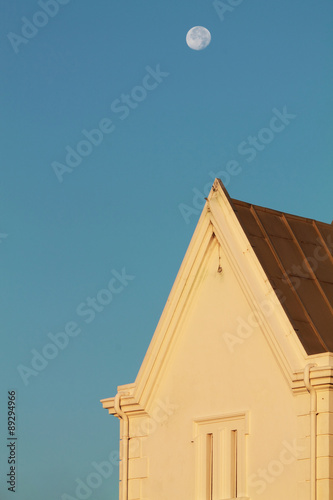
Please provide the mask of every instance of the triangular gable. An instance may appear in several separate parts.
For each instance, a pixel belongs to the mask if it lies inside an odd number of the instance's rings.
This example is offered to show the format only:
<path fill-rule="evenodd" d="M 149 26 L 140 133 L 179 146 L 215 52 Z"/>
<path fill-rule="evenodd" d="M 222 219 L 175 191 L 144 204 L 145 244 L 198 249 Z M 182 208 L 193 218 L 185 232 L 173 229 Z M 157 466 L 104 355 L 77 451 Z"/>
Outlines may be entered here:
<path fill-rule="evenodd" d="M 196 280 L 211 246 L 215 242 L 223 248 L 252 310 L 261 315 L 261 325 L 266 339 L 288 383 L 292 385 L 295 373 L 302 371 L 308 359 L 307 354 L 300 341 L 287 314 L 277 297 L 276 293 L 237 216 L 232 201 L 220 180 L 216 179 L 208 198 L 175 281 L 149 347 L 134 384 L 123 385 L 118 388 L 123 394 L 122 407 L 125 412 L 142 412 L 149 402 L 158 379 L 162 374 L 180 325 L 194 292 Z M 102 399 L 103 407 L 108 409 L 111 414 L 115 414 L 114 398 Z M 321 365 L 327 364 L 327 355 L 315 360 Z M 223 261 L 216 263 L 218 273 L 221 267 L 223 273 Z"/>

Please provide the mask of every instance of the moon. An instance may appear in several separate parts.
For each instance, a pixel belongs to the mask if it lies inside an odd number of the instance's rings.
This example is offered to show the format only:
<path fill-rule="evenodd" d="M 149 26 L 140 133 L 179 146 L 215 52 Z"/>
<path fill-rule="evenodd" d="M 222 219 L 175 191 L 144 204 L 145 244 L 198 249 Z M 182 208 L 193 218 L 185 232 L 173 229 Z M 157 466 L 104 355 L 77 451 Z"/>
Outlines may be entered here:
<path fill-rule="evenodd" d="M 186 42 L 188 46 L 192 49 L 197 51 L 205 49 L 209 45 L 211 41 L 211 34 L 207 28 L 200 26 L 196 26 L 191 28 L 188 32 L 186 36 Z"/>

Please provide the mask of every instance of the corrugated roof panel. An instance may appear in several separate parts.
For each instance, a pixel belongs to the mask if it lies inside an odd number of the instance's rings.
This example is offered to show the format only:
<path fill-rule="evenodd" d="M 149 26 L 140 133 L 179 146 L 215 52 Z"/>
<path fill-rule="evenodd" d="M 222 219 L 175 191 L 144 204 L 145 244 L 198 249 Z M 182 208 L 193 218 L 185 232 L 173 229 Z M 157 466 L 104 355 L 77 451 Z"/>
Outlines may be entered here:
<path fill-rule="evenodd" d="M 289 275 L 296 276 L 300 276 L 304 275 L 304 269 L 302 270 L 304 262 L 303 256 L 296 245 L 293 240 L 289 240 L 284 238 L 279 238 L 271 235 L 271 240 L 275 250 L 283 265 L 285 272 Z"/>
<path fill-rule="evenodd" d="M 306 242 L 302 242 L 300 245 L 302 250 L 306 257 L 303 262 L 302 267 L 304 271 L 304 277 L 310 277 L 312 273 L 316 276 L 319 281 L 321 280 L 333 283 L 333 267 L 328 260 L 330 260 L 329 255 L 324 247 L 320 243 L 315 244 Z"/>
<path fill-rule="evenodd" d="M 316 222 L 316 226 L 324 241 L 331 255 L 332 257 L 333 255 L 333 225 L 325 225 L 321 223 Z"/>
<path fill-rule="evenodd" d="M 281 216 L 274 213 L 271 213 L 267 211 L 260 210 L 260 207 L 254 207 L 258 217 L 268 235 L 282 238 L 293 239 L 289 232 Z"/>
<path fill-rule="evenodd" d="M 259 259 L 260 262 L 265 261 L 265 269 L 266 273 L 270 276 L 275 276 L 279 277 L 282 273 L 277 260 L 276 259 L 269 246 L 267 241 L 262 237 L 258 237 L 251 235 L 250 240 L 251 245 Z"/>
<path fill-rule="evenodd" d="M 320 333 L 326 345 L 329 337 L 333 337 L 332 322 L 332 314 L 323 296 L 318 289 L 316 282 L 314 280 L 302 279 L 297 291 L 298 294 L 316 328 Z"/>
<path fill-rule="evenodd" d="M 265 208 L 251 205 L 237 200 L 231 200 L 236 214 L 266 274 L 297 334 L 308 354 L 314 354 L 327 351 L 333 352 L 333 225 L 279 212 Z"/>
<path fill-rule="evenodd" d="M 333 282 L 333 267 L 330 263 L 330 254 L 327 250 L 327 248 L 324 244 L 316 228 L 316 224 L 314 221 L 306 222 L 289 217 L 287 219 L 290 226 L 295 235 L 302 250 L 306 258 L 306 262 L 302 265 L 305 270 L 309 265 L 319 281 L 321 280 Z M 327 233 L 325 239 L 328 238 L 329 233 Z"/>
<path fill-rule="evenodd" d="M 312 326 L 307 322 L 301 322 L 292 319 L 291 322 L 305 350 L 309 355 L 316 354 L 320 352 L 324 352 L 330 349 L 328 346 L 322 344 L 316 335 L 314 331 Z M 333 345 L 332 345 L 330 350 L 333 350 Z"/>
<path fill-rule="evenodd" d="M 313 224 L 312 221 L 306 220 L 299 220 L 299 218 L 293 217 L 286 215 L 285 218 L 293 232 L 299 242 L 306 241 L 315 242 L 319 237 Z"/>
<path fill-rule="evenodd" d="M 325 293 L 327 298 L 330 303 L 332 308 L 333 308 L 333 284 L 322 281 L 321 284 L 322 287 Z"/>
<path fill-rule="evenodd" d="M 288 283 L 287 280 L 275 277 L 269 277 L 273 288 L 278 296 L 281 303 L 287 311 L 288 316 L 292 317 L 297 320 L 302 321 L 307 321 L 307 317 L 301 302 L 297 294 L 293 289 Z"/>
<path fill-rule="evenodd" d="M 237 216 L 246 229 L 249 234 L 261 237 L 264 236 L 262 232 L 249 208 L 248 204 L 244 204 L 237 201 L 235 204 L 235 211 Z"/>

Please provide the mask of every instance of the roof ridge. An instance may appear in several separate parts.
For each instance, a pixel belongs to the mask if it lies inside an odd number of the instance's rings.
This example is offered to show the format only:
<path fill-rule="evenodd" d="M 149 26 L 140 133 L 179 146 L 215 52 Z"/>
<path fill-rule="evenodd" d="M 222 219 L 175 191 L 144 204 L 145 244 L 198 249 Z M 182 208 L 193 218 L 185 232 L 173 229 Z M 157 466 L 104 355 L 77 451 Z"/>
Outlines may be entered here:
<path fill-rule="evenodd" d="M 298 215 L 292 214 L 267 207 L 264 207 L 240 200 L 232 198 L 230 198 L 232 202 L 234 205 L 238 205 L 245 206 L 250 208 L 252 207 L 256 210 L 260 209 L 259 210 L 277 215 L 277 214 L 282 216 L 282 215 L 286 217 L 295 219 L 300 220 L 311 223 L 313 222 L 325 225 L 326 226 L 330 227 L 333 225 L 333 221 L 330 223 L 311 218 Z"/>

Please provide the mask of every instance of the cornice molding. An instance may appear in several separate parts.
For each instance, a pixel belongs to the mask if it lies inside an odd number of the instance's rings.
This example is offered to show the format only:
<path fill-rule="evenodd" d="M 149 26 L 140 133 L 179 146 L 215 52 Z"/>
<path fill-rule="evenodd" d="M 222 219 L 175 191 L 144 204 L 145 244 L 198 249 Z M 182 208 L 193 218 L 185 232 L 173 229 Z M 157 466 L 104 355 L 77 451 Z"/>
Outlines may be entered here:
<path fill-rule="evenodd" d="M 121 396 L 121 409 L 127 414 L 132 415 L 144 415 L 148 413 L 145 410 L 140 404 L 138 400 L 135 395 L 135 384 L 129 384 L 125 386 L 119 386 L 118 391 Z M 109 398 L 100 400 L 104 408 L 108 410 L 109 414 L 116 416 L 118 416 L 115 407 L 115 397 Z"/>
<path fill-rule="evenodd" d="M 310 369 L 310 380 L 311 384 L 316 390 L 333 389 L 333 366 L 317 366 Z M 305 386 L 304 379 L 304 371 L 298 371 L 293 374 L 292 387 L 293 392 L 297 394 L 297 393 L 308 392 Z"/>

